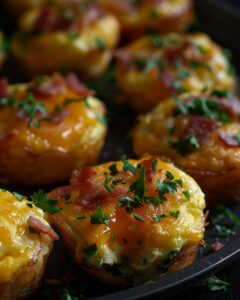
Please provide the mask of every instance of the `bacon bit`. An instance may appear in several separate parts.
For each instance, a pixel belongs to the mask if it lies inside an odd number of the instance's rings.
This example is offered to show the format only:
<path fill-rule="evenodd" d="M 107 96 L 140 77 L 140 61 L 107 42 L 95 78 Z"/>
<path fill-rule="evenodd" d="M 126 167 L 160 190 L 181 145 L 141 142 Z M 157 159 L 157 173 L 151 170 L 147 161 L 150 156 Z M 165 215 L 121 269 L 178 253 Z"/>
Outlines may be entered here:
<path fill-rule="evenodd" d="M 217 126 L 215 122 L 208 118 L 204 117 L 194 116 L 189 121 L 187 131 L 186 129 L 182 137 L 183 139 L 188 136 L 191 135 L 195 135 L 199 143 L 202 144 L 206 141 L 209 135 L 216 127 Z"/>
<path fill-rule="evenodd" d="M 220 132 L 219 133 L 219 137 L 220 139 L 226 146 L 231 147 L 240 147 L 240 145 L 238 141 L 236 140 L 231 132 L 222 131 Z"/>
<path fill-rule="evenodd" d="M 71 186 L 76 187 L 78 187 L 81 183 L 91 179 L 96 175 L 96 173 L 92 167 L 86 166 L 84 167 L 83 167 L 79 170 L 74 170 L 71 177 Z"/>
<path fill-rule="evenodd" d="M 89 8 L 88 9 L 84 15 L 82 21 L 82 27 L 85 28 L 90 26 L 103 15 L 102 9 L 98 6 L 94 5 Z"/>
<path fill-rule="evenodd" d="M 52 23 L 50 11 L 48 6 L 44 5 L 46 6 L 43 6 L 41 12 L 35 22 L 34 27 L 35 30 L 46 31 L 48 31 L 51 27 Z"/>
<path fill-rule="evenodd" d="M 153 173 L 152 164 L 154 160 L 154 158 L 150 158 L 150 159 L 145 160 L 141 162 L 141 165 L 145 167 L 145 171 L 146 179 L 147 184 L 150 185 L 152 182 Z"/>
<path fill-rule="evenodd" d="M 213 251 L 216 251 L 214 252 L 218 251 L 224 247 L 225 245 L 219 241 L 214 241 L 216 242 L 212 243 L 211 247 Z"/>
<path fill-rule="evenodd" d="M 28 226 L 30 227 L 34 230 L 39 233 L 42 233 L 47 235 L 54 240 L 59 240 L 59 237 L 51 227 L 44 224 L 36 218 L 32 216 L 30 216 L 27 221 Z"/>
<path fill-rule="evenodd" d="M 57 199 L 58 200 L 63 199 L 66 194 L 71 194 L 72 192 L 72 187 L 70 185 L 66 186 L 60 187 L 54 190 L 54 191 L 50 193 L 49 197 L 52 197 Z"/>
<path fill-rule="evenodd" d="M 231 97 L 231 98 L 224 99 L 222 102 L 219 98 L 218 102 L 220 102 L 222 106 L 222 109 L 229 113 L 232 119 L 237 120 L 239 119 L 240 109 L 240 104 L 238 100 L 235 97 Z"/>
<path fill-rule="evenodd" d="M 52 113 L 47 116 L 47 120 L 50 119 L 48 120 L 55 124 L 59 124 L 63 122 L 64 118 L 69 114 L 69 111 L 67 109 L 63 109 L 61 112 L 57 113 Z"/>
<path fill-rule="evenodd" d="M 43 83 L 39 84 L 34 83 L 32 90 L 34 96 L 39 97 L 45 97 L 54 96 L 58 94 L 61 94 L 65 92 L 65 83 L 64 79 L 59 73 L 55 73 L 51 78 L 47 78 Z"/>
<path fill-rule="evenodd" d="M 0 78 L 0 97 L 7 97 L 9 95 L 8 90 L 8 80 L 6 78 L 2 78 L 1 80 Z"/>
<path fill-rule="evenodd" d="M 68 86 L 76 93 L 80 96 L 84 97 L 87 96 L 94 95 L 94 92 L 87 89 L 87 87 L 79 81 L 79 80 L 75 73 L 69 73 L 66 77 L 65 79 Z"/>
<path fill-rule="evenodd" d="M 125 67 L 125 65 L 128 66 L 132 63 L 132 56 L 130 52 L 128 50 L 124 49 L 119 49 L 115 51 L 114 52 L 114 58 L 115 58 L 121 62 Z"/>
<path fill-rule="evenodd" d="M 77 199 L 75 199 L 75 204 L 87 209 L 93 209 L 97 207 L 103 201 L 107 194 L 107 192 L 103 186 L 102 184 L 94 182 L 93 179 L 96 173 L 95 172 L 92 167 L 84 167 L 78 171 L 77 170 L 73 172 L 71 179 L 71 186 L 77 188 L 80 192 Z"/>

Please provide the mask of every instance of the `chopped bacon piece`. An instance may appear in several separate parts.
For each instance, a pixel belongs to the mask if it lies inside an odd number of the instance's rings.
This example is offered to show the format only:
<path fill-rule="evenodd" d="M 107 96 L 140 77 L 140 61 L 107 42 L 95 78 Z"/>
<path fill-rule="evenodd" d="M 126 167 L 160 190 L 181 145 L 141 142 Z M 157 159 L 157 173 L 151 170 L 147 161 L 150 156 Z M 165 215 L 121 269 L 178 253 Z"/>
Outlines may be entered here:
<path fill-rule="evenodd" d="M 30 216 L 27 221 L 28 225 L 34 230 L 39 233 L 42 233 L 47 235 L 54 240 L 58 240 L 59 238 L 58 236 L 53 229 L 49 226 L 45 224 L 44 224 L 35 217 L 31 216 Z"/>
<path fill-rule="evenodd" d="M 211 246 L 211 247 L 213 251 L 217 251 L 223 248 L 224 246 L 224 244 L 219 241 L 215 241 Z"/>
<path fill-rule="evenodd" d="M 69 184 L 68 186 L 65 186 L 57 188 L 50 193 L 49 195 L 50 199 L 51 197 L 56 199 L 59 200 L 64 198 L 66 194 L 71 194 L 72 192 L 72 188 Z"/>
<path fill-rule="evenodd" d="M 86 12 L 83 17 L 82 24 L 83 28 L 85 28 L 91 25 L 103 15 L 102 9 L 98 6 L 94 5 L 94 6 L 89 7 L 87 11 Z"/>
<path fill-rule="evenodd" d="M 219 137 L 220 139 L 226 146 L 231 147 L 240 147 L 240 143 L 238 141 L 231 132 L 226 131 L 222 131 L 220 132 L 219 133 Z"/>
<path fill-rule="evenodd" d="M 228 113 L 231 117 L 232 119 L 237 120 L 239 119 L 240 111 L 240 106 L 239 99 L 238 101 L 235 97 L 231 97 L 231 98 L 224 99 L 221 103 L 222 109 Z"/>
<path fill-rule="evenodd" d="M 114 58 L 115 58 L 121 62 L 123 64 L 128 66 L 131 62 L 132 64 L 132 56 L 130 52 L 124 49 L 119 49 L 115 51 L 114 52 Z"/>
<path fill-rule="evenodd" d="M 33 94 L 37 97 L 45 97 L 54 96 L 58 94 L 66 92 L 65 91 L 65 83 L 64 79 L 60 74 L 56 73 L 50 78 L 46 78 L 46 80 L 42 83 L 38 84 L 34 83 L 32 90 Z"/>
<path fill-rule="evenodd" d="M 1 80 L 0 78 L 0 97 L 7 97 L 8 95 L 8 80 L 6 78 L 2 78 Z"/>
<path fill-rule="evenodd" d="M 77 170 L 73 171 L 71 178 L 71 185 L 74 187 L 78 187 L 81 183 L 91 179 L 96 175 L 96 173 L 92 167 L 86 166 L 84 167 L 83 167 L 79 170 Z"/>
<path fill-rule="evenodd" d="M 47 118 L 50 121 L 55 124 L 59 124 L 63 122 L 64 118 L 69 114 L 69 111 L 66 109 L 64 109 L 60 112 L 55 113 L 55 112 L 48 115 Z"/>
<path fill-rule="evenodd" d="M 152 182 L 153 173 L 152 164 L 154 160 L 154 158 L 152 158 L 142 161 L 141 165 L 145 167 L 145 171 L 146 181 L 149 186 Z"/>
<path fill-rule="evenodd" d="M 195 135 L 199 143 L 202 144 L 206 141 L 210 133 L 215 129 L 217 125 L 215 122 L 208 118 L 204 117 L 195 116 L 191 118 L 190 118 L 187 129 L 185 131 L 182 137 L 183 139 L 188 136 L 191 135 Z"/>
<path fill-rule="evenodd" d="M 52 24 L 51 15 L 50 11 L 48 6 L 43 6 L 39 15 L 35 22 L 34 27 L 35 30 L 44 31 L 49 31 L 50 28 Z"/>
<path fill-rule="evenodd" d="M 75 73 L 69 73 L 66 77 L 65 79 L 68 86 L 76 93 L 80 96 L 84 97 L 87 96 L 95 94 L 92 91 L 88 90 L 86 86 L 80 82 L 78 78 Z"/>

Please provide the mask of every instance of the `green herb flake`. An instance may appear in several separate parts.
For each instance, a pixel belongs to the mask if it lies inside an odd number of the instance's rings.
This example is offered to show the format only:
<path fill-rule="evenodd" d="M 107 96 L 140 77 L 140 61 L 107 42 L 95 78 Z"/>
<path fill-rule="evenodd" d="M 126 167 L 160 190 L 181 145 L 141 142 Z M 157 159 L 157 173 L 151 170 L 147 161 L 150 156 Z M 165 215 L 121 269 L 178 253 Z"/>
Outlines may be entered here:
<path fill-rule="evenodd" d="M 50 214 L 54 214 L 58 213 L 61 209 L 62 208 L 58 208 L 56 205 L 58 201 L 57 199 L 49 199 L 47 194 L 42 190 L 37 191 L 39 192 L 32 193 L 34 194 L 30 197 L 35 206 L 39 207 L 40 208 L 45 212 L 49 213 Z"/>
<path fill-rule="evenodd" d="M 102 51 L 106 49 L 106 45 L 105 41 L 101 38 L 100 37 L 96 37 L 96 40 L 95 38 L 98 48 Z"/>
<path fill-rule="evenodd" d="M 117 174 L 118 173 L 117 164 L 117 163 L 112 163 L 114 164 L 110 165 L 108 169 L 109 169 L 110 173 L 110 175 L 114 175 L 113 176 Z"/>
<path fill-rule="evenodd" d="M 229 289 L 230 285 L 227 281 L 226 277 L 221 278 L 214 275 L 214 276 L 209 277 L 204 281 L 204 285 L 205 285 L 212 291 L 216 291 L 223 290 L 221 291 L 225 292 Z"/>
<path fill-rule="evenodd" d="M 196 136 L 194 135 L 190 135 L 188 136 L 182 140 L 177 142 L 172 142 L 170 143 L 170 147 L 175 150 L 181 155 L 185 155 L 190 153 L 200 148 L 200 145 L 198 141 Z"/>
<path fill-rule="evenodd" d="M 138 221 L 144 222 L 145 220 L 143 217 L 136 213 L 131 214 L 133 215 L 134 219 L 136 219 Z"/>
<path fill-rule="evenodd" d="M 16 192 L 11 193 L 16 197 L 17 200 L 22 201 L 25 199 L 27 199 L 26 196 L 23 195 Z"/>
<path fill-rule="evenodd" d="M 86 216 L 82 214 L 83 215 L 78 216 L 77 219 L 77 220 L 81 220 L 86 219 Z"/>
<path fill-rule="evenodd" d="M 174 218 L 178 218 L 178 217 L 180 213 L 179 209 L 178 211 L 173 212 L 175 211 L 170 211 L 170 216 Z"/>
<path fill-rule="evenodd" d="M 127 159 L 126 155 L 123 155 L 121 158 L 121 160 L 123 164 L 123 170 L 124 172 L 128 172 L 128 171 L 134 174 L 138 173 L 137 172 L 137 168 L 130 163 Z"/>
<path fill-rule="evenodd" d="M 85 257 L 88 258 L 92 258 L 96 257 L 98 253 L 98 249 L 96 243 L 93 244 L 87 247 L 82 250 L 83 252 Z"/>
<path fill-rule="evenodd" d="M 190 201 L 190 195 L 189 191 L 186 190 L 182 192 L 185 198 L 189 201 Z"/>
<path fill-rule="evenodd" d="M 109 215 L 108 215 L 103 212 L 101 207 L 97 207 L 98 211 L 93 213 L 92 215 L 91 213 L 90 220 L 91 224 L 97 225 L 98 224 L 104 224 L 108 225 L 110 221 Z"/>
<path fill-rule="evenodd" d="M 159 222 L 163 219 L 167 217 L 166 216 L 165 214 L 160 214 L 162 215 L 156 215 L 152 216 L 152 218 L 155 222 Z"/>
<path fill-rule="evenodd" d="M 153 160 L 152 163 L 152 168 L 153 172 L 156 172 L 157 170 L 158 161 L 157 160 Z"/>

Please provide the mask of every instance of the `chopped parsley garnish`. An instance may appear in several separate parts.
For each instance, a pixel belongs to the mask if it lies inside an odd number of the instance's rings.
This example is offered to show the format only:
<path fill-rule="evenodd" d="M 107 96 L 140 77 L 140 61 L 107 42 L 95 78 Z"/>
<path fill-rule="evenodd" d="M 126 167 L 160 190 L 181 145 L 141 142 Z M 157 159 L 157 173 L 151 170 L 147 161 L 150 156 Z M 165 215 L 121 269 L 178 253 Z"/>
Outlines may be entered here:
<path fill-rule="evenodd" d="M 35 206 L 39 207 L 40 208 L 45 212 L 52 214 L 54 214 L 58 213 L 61 209 L 56 206 L 58 200 L 54 199 L 49 199 L 47 194 L 42 190 L 37 191 L 39 192 L 32 193 L 34 194 L 30 197 Z"/>
<path fill-rule="evenodd" d="M 153 160 L 152 164 L 152 168 L 153 172 L 156 172 L 157 170 L 158 161 L 157 160 Z"/>
<path fill-rule="evenodd" d="M 227 281 L 226 277 L 221 278 L 214 275 L 215 276 L 208 277 L 204 282 L 204 284 L 208 286 L 208 288 L 212 291 L 217 291 L 221 290 L 225 292 L 227 291 L 230 285 Z"/>
<path fill-rule="evenodd" d="M 178 115 L 180 114 L 185 115 L 190 114 L 200 116 L 205 116 L 215 121 L 218 121 L 223 123 L 224 124 L 230 122 L 230 117 L 227 112 L 223 111 L 219 103 L 210 99 L 206 98 L 195 98 L 191 99 L 188 103 L 184 104 L 179 97 L 175 96 L 174 95 L 174 99 L 177 105 L 177 107 L 174 112 L 174 115 Z"/>
<path fill-rule="evenodd" d="M 166 216 L 165 214 L 160 214 L 162 215 L 158 215 L 152 216 L 152 218 L 155 222 L 159 222 L 163 219 L 167 217 Z"/>
<path fill-rule="evenodd" d="M 170 211 L 170 216 L 175 218 L 179 218 L 178 217 L 180 213 L 180 211 L 177 211 L 173 212 L 175 211 Z"/>
<path fill-rule="evenodd" d="M 177 151 L 180 155 L 185 155 L 190 153 L 200 148 L 200 144 L 198 141 L 196 136 L 194 135 L 188 135 L 187 137 L 180 141 L 176 142 L 171 142 L 170 144 L 171 148 L 172 148 Z"/>
<path fill-rule="evenodd" d="M 84 254 L 85 257 L 88 258 L 92 258 L 96 257 L 97 253 L 98 253 L 98 249 L 96 243 L 93 244 L 87 247 L 82 250 Z"/>
<path fill-rule="evenodd" d="M 126 195 L 119 197 L 118 206 L 119 208 L 123 208 L 124 207 L 126 209 L 127 213 L 132 213 L 133 209 L 138 208 L 142 206 L 142 200 L 137 197 L 136 197 L 133 199 Z"/>
<path fill-rule="evenodd" d="M 118 173 L 117 164 L 118 163 L 112 163 L 114 164 L 110 165 L 108 169 L 110 170 L 110 175 L 114 175 L 113 176 L 117 174 Z"/>
<path fill-rule="evenodd" d="M 220 204 L 215 208 L 217 209 L 216 214 L 212 216 L 210 220 L 210 224 L 212 225 L 215 230 L 216 234 L 216 236 L 224 238 L 228 237 L 230 234 L 234 234 L 233 227 L 235 227 L 240 224 L 240 217 L 233 213 L 230 209 L 225 206 L 221 204 Z M 231 224 L 228 224 L 228 226 L 218 223 L 225 220 L 227 220 L 231 222 Z"/>
<path fill-rule="evenodd" d="M 17 199 L 17 200 L 21 201 L 28 198 L 25 197 L 25 196 L 16 192 L 13 192 L 13 194 Z"/>
<path fill-rule="evenodd" d="M 72 296 L 70 295 L 68 290 L 66 289 L 64 289 L 61 295 L 60 300 L 79 300 L 79 298 L 75 296 Z"/>
<path fill-rule="evenodd" d="M 190 195 L 189 191 L 186 190 L 182 192 L 185 197 L 189 202 L 190 200 Z"/>
<path fill-rule="evenodd" d="M 104 50 L 106 49 L 106 45 L 105 41 L 101 38 L 100 37 L 96 37 L 96 40 L 95 38 L 98 48 L 103 51 Z"/>
<path fill-rule="evenodd" d="M 137 197 L 142 198 L 144 196 L 146 188 L 145 179 L 145 168 L 141 168 L 139 176 L 137 180 L 131 184 L 130 189 L 130 191 L 133 191 Z"/>
<path fill-rule="evenodd" d="M 199 61 L 191 61 L 190 63 L 190 67 L 194 69 L 199 68 L 204 68 L 208 70 L 208 71 L 212 71 L 212 68 L 206 63 Z"/>
<path fill-rule="evenodd" d="M 150 57 L 150 58 L 146 60 L 145 66 L 143 70 L 144 73 L 149 73 L 152 69 L 159 68 L 159 62 L 156 58 Z"/>
<path fill-rule="evenodd" d="M 164 47 L 165 43 L 163 39 L 157 34 L 152 33 L 154 34 L 149 35 L 149 38 L 153 46 L 161 48 Z"/>
<path fill-rule="evenodd" d="M 97 207 L 98 211 L 93 213 L 92 215 L 91 213 L 90 220 L 91 224 L 104 224 L 108 225 L 110 221 L 110 218 L 108 214 L 106 214 L 102 211 L 102 207 Z"/>
<path fill-rule="evenodd" d="M 211 96 L 215 96 L 217 97 L 224 98 L 229 96 L 229 91 L 226 90 L 214 89 L 211 94 Z"/>
<path fill-rule="evenodd" d="M 106 125 L 108 124 L 108 118 L 105 116 L 103 116 L 98 114 L 97 113 L 96 118 L 101 124 Z"/>
<path fill-rule="evenodd" d="M 143 217 L 136 213 L 131 214 L 133 215 L 134 219 L 138 220 L 139 221 L 144 222 L 145 220 Z"/>
<path fill-rule="evenodd" d="M 113 178 L 107 175 L 105 179 L 104 186 L 106 190 L 110 193 L 114 192 L 113 191 L 113 186 L 110 185 L 110 183 L 112 179 Z"/>
<path fill-rule="evenodd" d="M 126 155 L 123 155 L 121 158 L 123 165 L 123 170 L 124 172 L 128 172 L 128 171 L 134 174 L 137 173 L 137 168 L 130 163 L 127 159 Z"/>

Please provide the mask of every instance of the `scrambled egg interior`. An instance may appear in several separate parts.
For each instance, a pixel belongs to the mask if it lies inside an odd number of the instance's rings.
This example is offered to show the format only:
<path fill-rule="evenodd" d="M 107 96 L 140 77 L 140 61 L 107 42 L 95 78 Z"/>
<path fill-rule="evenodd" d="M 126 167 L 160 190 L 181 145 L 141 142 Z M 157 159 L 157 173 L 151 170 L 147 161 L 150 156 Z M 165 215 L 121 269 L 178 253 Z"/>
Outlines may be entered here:
<path fill-rule="evenodd" d="M 93 164 L 97 158 L 103 144 L 106 131 L 106 125 L 104 122 L 105 108 L 103 104 L 96 98 L 84 87 L 82 95 L 68 85 L 66 81 L 60 75 L 56 74 L 51 77 L 41 77 L 28 84 L 12 85 L 8 87 L 9 93 L 8 99 L 14 98 L 16 101 L 14 105 L 3 105 L 0 111 L 0 174 L 6 177 L 9 181 L 27 185 L 40 185 L 61 182 L 67 179 L 74 168 L 79 167 L 85 164 Z M 40 83 L 35 82 L 40 79 L 44 81 Z M 36 93 L 32 91 L 33 83 Z M 6 97 L 2 97 L 0 100 L 5 101 Z M 34 118 L 30 116 L 36 111 Z M 41 88 L 45 89 L 41 95 Z M 70 75 L 74 80 L 77 78 Z M 17 106 L 19 102 L 23 104 Z M 38 90 L 40 87 L 40 95 Z"/>
<path fill-rule="evenodd" d="M 26 295 L 37 287 L 41 278 L 44 268 L 46 260 L 52 248 L 52 239 L 46 234 L 31 232 L 28 223 L 29 217 L 34 217 L 43 224 L 48 227 L 51 227 L 45 219 L 43 211 L 33 205 L 30 209 L 28 205 L 29 202 L 25 199 L 19 200 L 12 194 L 4 190 L 0 190 L 0 299 L 15 299 L 20 297 Z"/>
<path fill-rule="evenodd" d="M 176 33 L 161 36 L 154 34 L 144 37 L 134 42 L 117 52 L 116 56 L 118 60 L 116 70 L 117 81 L 126 97 L 135 110 L 140 112 L 147 111 L 152 108 L 158 103 L 164 100 L 171 95 L 197 91 L 210 90 L 216 87 L 225 90 L 233 90 L 235 87 L 235 79 L 231 72 L 229 61 L 220 47 L 216 44 L 205 34 L 185 34 L 181 35 Z"/>
<path fill-rule="evenodd" d="M 73 173 L 70 186 L 60 188 L 50 193 L 50 197 L 59 199 L 59 207 L 63 208 L 54 218 L 53 222 L 57 224 L 76 262 L 103 281 L 127 284 L 136 284 L 158 277 L 165 270 L 170 260 L 185 247 L 199 244 L 203 238 L 205 224 L 203 211 L 205 207 L 204 196 L 197 184 L 187 175 L 172 165 L 150 156 L 137 161 L 133 160 L 122 162 L 107 163 L 90 168 L 84 168 Z M 174 186 L 173 190 L 164 190 L 165 185 Z M 145 200 L 137 200 L 138 196 Z M 161 184 L 163 191 L 159 191 Z M 127 164 L 133 166 L 128 168 Z"/>

